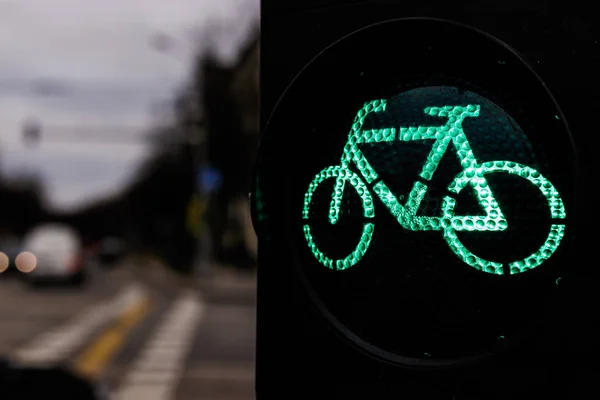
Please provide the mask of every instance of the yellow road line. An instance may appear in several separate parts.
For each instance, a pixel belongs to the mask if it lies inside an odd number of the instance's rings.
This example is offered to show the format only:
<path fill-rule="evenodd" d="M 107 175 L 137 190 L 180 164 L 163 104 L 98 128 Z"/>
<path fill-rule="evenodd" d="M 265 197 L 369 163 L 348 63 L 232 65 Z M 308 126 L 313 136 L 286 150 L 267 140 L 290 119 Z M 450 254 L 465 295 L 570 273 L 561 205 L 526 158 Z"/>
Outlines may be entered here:
<path fill-rule="evenodd" d="M 107 328 L 82 354 L 75 363 L 75 370 L 79 373 L 89 378 L 94 379 L 100 375 L 116 354 L 123 346 L 127 338 L 136 326 L 142 322 L 150 310 L 150 301 L 146 295 L 125 310 L 112 325 Z"/>

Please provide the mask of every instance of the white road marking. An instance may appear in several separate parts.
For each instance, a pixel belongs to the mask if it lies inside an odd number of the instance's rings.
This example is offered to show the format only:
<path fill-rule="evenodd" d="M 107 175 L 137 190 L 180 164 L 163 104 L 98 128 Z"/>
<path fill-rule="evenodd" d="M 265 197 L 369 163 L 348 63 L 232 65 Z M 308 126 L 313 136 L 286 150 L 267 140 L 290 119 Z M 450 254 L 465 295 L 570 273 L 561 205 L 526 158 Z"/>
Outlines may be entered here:
<path fill-rule="evenodd" d="M 42 334 L 25 346 L 17 350 L 14 355 L 15 361 L 30 364 L 51 364 L 65 360 L 95 332 L 112 319 L 116 318 L 124 309 L 140 299 L 146 291 L 139 285 L 134 283 L 128 286 L 112 299 L 90 307 L 65 324 Z"/>
<path fill-rule="evenodd" d="M 184 368 L 185 356 L 191 347 L 195 332 L 204 314 L 205 308 L 204 304 L 196 293 L 189 292 L 180 296 L 161 322 L 154 334 L 133 364 L 121 387 L 112 397 L 116 400 L 169 400 L 173 398 L 175 390 Z"/>

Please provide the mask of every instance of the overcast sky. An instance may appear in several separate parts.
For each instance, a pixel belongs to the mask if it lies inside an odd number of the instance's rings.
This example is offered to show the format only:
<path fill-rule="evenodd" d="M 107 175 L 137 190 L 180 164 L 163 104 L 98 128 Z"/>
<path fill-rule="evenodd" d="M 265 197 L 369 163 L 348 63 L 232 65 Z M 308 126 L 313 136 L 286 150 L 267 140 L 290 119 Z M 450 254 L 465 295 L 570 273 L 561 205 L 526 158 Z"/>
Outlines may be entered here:
<path fill-rule="evenodd" d="M 124 126 L 122 135 L 131 135 L 151 124 L 152 120 L 149 110 L 153 103 L 166 100 L 173 94 L 173 90 L 185 82 L 190 71 L 193 52 L 202 40 L 200 34 L 210 21 L 220 21 L 224 28 L 218 37 L 218 49 L 223 60 L 231 62 L 258 14 L 260 0 L 0 0 L 0 167 L 5 174 L 25 169 L 43 174 L 50 202 L 60 208 L 76 206 L 92 198 L 119 190 L 130 178 L 131 172 L 148 154 L 143 144 L 103 144 L 45 142 L 33 149 L 24 147 L 20 139 L 22 124 L 28 117 L 34 116 L 47 126 Z M 158 52 L 150 43 L 157 33 L 163 33 L 174 39 L 169 52 Z M 50 82 L 61 95 L 41 96 L 33 89 L 35 82 Z M 48 128 L 47 136 L 52 136 L 52 128 Z"/>

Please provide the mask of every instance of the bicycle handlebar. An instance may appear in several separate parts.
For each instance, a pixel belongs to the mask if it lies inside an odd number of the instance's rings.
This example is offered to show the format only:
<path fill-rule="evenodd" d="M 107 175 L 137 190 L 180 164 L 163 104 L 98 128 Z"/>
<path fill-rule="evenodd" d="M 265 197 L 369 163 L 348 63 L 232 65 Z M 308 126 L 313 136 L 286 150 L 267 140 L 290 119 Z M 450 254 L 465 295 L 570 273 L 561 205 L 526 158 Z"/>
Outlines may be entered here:
<path fill-rule="evenodd" d="M 453 106 L 433 107 L 429 107 L 425 108 L 424 112 L 429 115 L 434 116 L 443 117 L 447 117 L 451 120 L 462 120 L 467 117 L 479 117 L 480 107 L 479 105 L 468 105 L 466 106 Z"/>

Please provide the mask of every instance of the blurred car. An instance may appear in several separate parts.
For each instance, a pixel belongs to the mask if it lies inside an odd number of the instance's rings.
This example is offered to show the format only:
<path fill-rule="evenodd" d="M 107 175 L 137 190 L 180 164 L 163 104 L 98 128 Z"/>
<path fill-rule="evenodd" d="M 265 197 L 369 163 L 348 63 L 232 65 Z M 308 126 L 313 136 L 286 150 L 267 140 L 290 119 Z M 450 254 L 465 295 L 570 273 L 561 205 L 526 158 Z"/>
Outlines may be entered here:
<path fill-rule="evenodd" d="M 17 266 L 24 274 L 26 281 L 34 285 L 45 283 L 67 283 L 79 285 L 86 281 L 87 275 L 82 243 L 76 231 L 68 226 L 59 224 L 45 224 L 35 228 L 26 235 L 23 242 L 23 252 L 18 257 L 28 257 L 34 265 L 29 266 L 21 265 L 27 262 L 17 259 Z"/>
<path fill-rule="evenodd" d="M 15 273 L 19 271 L 16 269 L 15 262 L 16 257 L 22 252 L 22 248 L 21 241 L 15 236 L 9 236 L 0 240 L 0 252 L 4 253 L 7 259 L 7 263 L 0 265 L 0 269 L 2 272 L 3 276 L 16 274 Z"/>
<path fill-rule="evenodd" d="M 125 246 L 124 242 L 120 239 L 116 237 L 108 237 L 101 241 L 97 249 L 97 253 L 96 253 L 98 261 L 100 262 L 102 266 L 114 266 L 124 258 L 125 254 Z"/>

